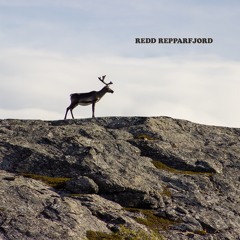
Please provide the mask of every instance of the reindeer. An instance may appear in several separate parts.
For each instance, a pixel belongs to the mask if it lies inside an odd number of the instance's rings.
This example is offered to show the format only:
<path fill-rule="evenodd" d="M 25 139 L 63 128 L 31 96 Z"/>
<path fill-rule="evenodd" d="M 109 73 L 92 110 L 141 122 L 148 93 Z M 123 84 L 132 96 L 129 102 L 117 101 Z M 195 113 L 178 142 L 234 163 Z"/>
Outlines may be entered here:
<path fill-rule="evenodd" d="M 74 118 L 72 111 L 77 105 L 87 106 L 88 105 L 92 104 L 92 118 L 95 118 L 95 104 L 107 93 L 113 93 L 115 92 L 111 89 L 110 89 L 109 85 L 113 84 L 112 82 L 106 83 L 104 81 L 106 75 L 97 78 L 106 85 L 99 91 L 93 91 L 86 93 L 74 93 L 70 95 L 71 103 L 69 106 L 70 107 L 67 107 L 64 119 L 66 119 L 68 111 L 70 110 L 72 117 L 73 120 Z"/>

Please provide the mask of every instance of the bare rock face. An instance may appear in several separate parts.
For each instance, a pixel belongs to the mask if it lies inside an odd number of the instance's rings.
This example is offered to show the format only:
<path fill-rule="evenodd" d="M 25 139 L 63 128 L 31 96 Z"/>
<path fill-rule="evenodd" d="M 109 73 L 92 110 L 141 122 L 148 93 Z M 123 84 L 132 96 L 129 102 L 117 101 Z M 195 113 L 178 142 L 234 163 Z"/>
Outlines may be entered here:
<path fill-rule="evenodd" d="M 57 121 L 23 120 L 0 120 L 0 239 L 94 239 L 93 235 L 103 235 L 118 239 L 125 239 L 126 235 L 141 239 L 168 239 L 172 240 L 189 239 L 240 239 L 240 129 L 200 125 L 188 121 L 162 117 L 112 117 L 106 118 Z"/>
<path fill-rule="evenodd" d="M 83 239 L 87 230 L 109 231 L 104 222 L 93 216 L 90 210 L 82 205 L 81 202 L 68 197 L 63 198 L 58 194 L 53 191 L 49 187 L 34 180 L 22 177 L 22 176 L 10 174 L 4 171 L 0 171 L 1 185 L 0 204 L 1 202 L 0 215 L 0 221 L 1 225 L 0 232 L 3 239 L 75 239 Z"/>
<path fill-rule="evenodd" d="M 84 193 L 89 194 L 93 194 L 98 193 L 98 185 L 91 179 L 85 176 L 79 176 L 81 177 L 73 178 L 65 183 L 65 189 L 73 193 L 79 194 Z"/>

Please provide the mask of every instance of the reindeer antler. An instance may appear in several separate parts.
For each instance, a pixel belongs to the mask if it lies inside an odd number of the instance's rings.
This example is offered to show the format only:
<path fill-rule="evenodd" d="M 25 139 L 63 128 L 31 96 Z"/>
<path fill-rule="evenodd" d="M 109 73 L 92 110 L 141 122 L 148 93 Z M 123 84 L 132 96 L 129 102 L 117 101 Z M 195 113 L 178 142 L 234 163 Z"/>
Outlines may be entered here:
<path fill-rule="evenodd" d="M 106 83 L 104 80 L 106 76 L 105 74 L 104 76 L 101 77 L 103 78 L 99 77 L 97 78 L 106 85 L 109 86 L 107 85 L 114 84 L 112 82 Z"/>

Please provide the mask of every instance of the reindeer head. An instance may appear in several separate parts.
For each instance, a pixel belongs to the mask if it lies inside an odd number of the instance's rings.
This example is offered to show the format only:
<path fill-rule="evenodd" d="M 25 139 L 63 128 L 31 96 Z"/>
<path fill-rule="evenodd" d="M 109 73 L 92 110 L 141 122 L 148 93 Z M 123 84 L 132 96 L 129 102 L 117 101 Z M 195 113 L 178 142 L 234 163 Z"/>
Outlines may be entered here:
<path fill-rule="evenodd" d="M 106 91 L 106 92 L 113 93 L 115 92 L 108 86 L 114 83 L 111 82 L 107 83 L 104 82 L 104 80 L 106 76 L 105 74 L 104 76 L 101 77 L 103 78 L 99 77 L 98 78 L 102 83 L 106 85 L 104 88 Z"/>

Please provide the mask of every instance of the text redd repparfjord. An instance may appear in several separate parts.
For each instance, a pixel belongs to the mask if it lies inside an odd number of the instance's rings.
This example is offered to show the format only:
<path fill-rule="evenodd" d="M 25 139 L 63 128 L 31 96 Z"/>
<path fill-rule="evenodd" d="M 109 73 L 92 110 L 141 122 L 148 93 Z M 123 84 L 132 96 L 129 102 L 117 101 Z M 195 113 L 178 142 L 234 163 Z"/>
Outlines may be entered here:
<path fill-rule="evenodd" d="M 143 44 L 147 43 L 148 44 L 181 44 L 209 44 L 213 43 L 213 39 L 211 38 L 135 38 L 135 43 L 138 44 Z"/>

